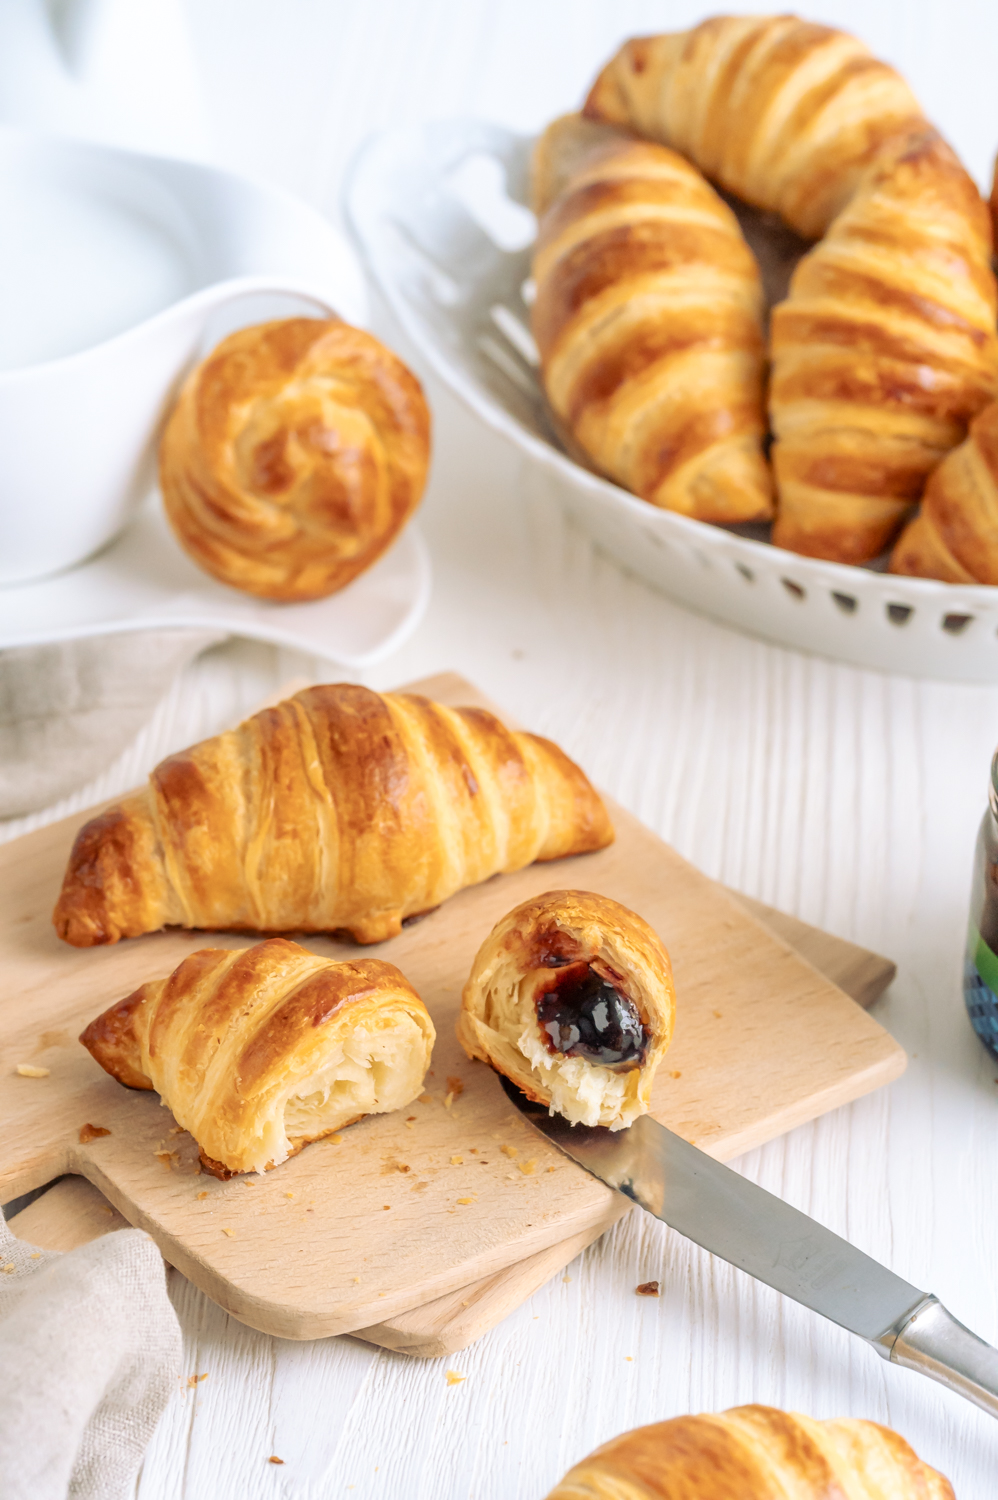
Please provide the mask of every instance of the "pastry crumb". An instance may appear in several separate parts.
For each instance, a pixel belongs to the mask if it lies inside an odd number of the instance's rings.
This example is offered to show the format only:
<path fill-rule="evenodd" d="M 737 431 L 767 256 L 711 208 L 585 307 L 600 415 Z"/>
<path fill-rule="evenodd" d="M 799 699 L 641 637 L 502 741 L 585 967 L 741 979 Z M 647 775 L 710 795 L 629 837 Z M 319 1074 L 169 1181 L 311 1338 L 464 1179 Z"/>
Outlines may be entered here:
<path fill-rule="evenodd" d="M 3 1265 L 0 1269 L 5 1274 L 14 1274 L 16 1269 L 15 1264 L 12 1262 Z"/>
<path fill-rule="evenodd" d="M 338 1132 L 334 1132 L 327 1138 L 331 1143 L 338 1144 L 342 1143 L 343 1136 Z"/>
<path fill-rule="evenodd" d="M 239 1179 L 244 1186 L 254 1186 L 256 1185 L 254 1177 L 244 1176 Z"/>
<path fill-rule="evenodd" d="M 466 1380 L 467 1377 L 453 1370 L 447 1370 L 445 1376 L 446 1382 L 448 1386 L 453 1386 Z"/>
<path fill-rule="evenodd" d="M 534 1175 L 537 1164 L 537 1159 L 531 1159 L 518 1164 L 521 1172 L 525 1175 Z"/>
<path fill-rule="evenodd" d="M 207 1199 L 209 1195 L 207 1191 L 201 1191 L 195 1196 L 199 1200 Z"/>
<path fill-rule="evenodd" d="M 660 1295 L 660 1283 L 656 1280 L 652 1280 L 638 1285 L 635 1290 L 637 1296 L 658 1298 Z"/>
<path fill-rule="evenodd" d="M 464 1090 L 464 1081 L 459 1077 L 450 1075 L 447 1079 L 447 1088 L 449 1093 L 455 1098 L 461 1095 Z"/>
<path fill-rule="evenodd" d="M 411 1119 L 407 1119 L 404 1123 L 406 1128 L 410 1129 L 410 1130 L 414 1129 L 414 1121 Z"/>
<path fill-rule="evenodd" d="M 471 1204 L 477 1201 L 477 1194 L 470 1196 L 460 1197 L 456 1200 L 458 1204 L 466 1205 Z"/>
<path fill-rule="evenodd" d="M 107 1128 L 87 1123 L 80 1128 L 78 1139 L 81 1144 L 85 1144 L 97 1138 L 109 1136 L 112 1132 Z"/>
<path fill-rule="evenodd" d="M 290 1191 L 286 1191 L 284 1195 L 286 1199 L 294 1199 L 294 1193 Z"/>
<path fill-rule="evenodd" d="M 518 1148 L 504 1143 L 505 1144 L 500 1145 L 500 1151 L 505 1155 L 511 1158 L 518 1156 Z"/>
<path fill-rule="evenodd" d="M 556 1171 L 556 1167 L 553 1165 L 551 1165 L 546 1169 L 548 1173 L 552 1173 Z"/>
<path fill-rule="evenodd" d="M 418 1102 L 425 1104 L 429 1104 L 433 1102 L 432 1094 L 425 1092 L 419 1096 Z"/>
<path fill-rule="evenodd" d="M 670 1077 L 674 1079 L 679 1079 L 682 1075 L 680 1070 L 674 1070 L 670 1072 Z"/>
<path fill-rule="evenodd" d="M 234 1237 L 234 1230 L 230 1228 L 223 1227 L 221 1232 L 228 1237 Z"/>
<path fill-rule="evenodd" d="M 450 1157 L 450 1165 L 463 1165 L 463 1157 L 455 1154 Z"/>
<path fill-rule="evenodd" d="M 267 1461 L 271 1464 L 278 1465 L 283 1465 L 285 1460 L 273 1454 L 269 1456 Z"/>
<path fill-rule="evenodd" d="M 633 1362 L 632 1357 L 630 1356 L 626 1356 L 624 1357 L 627 1362 Z"/>
<path fill-rule="evenodd" d="M 722 1014 L 720 1011 L 715 1009 L 712 1013 L 715 1018 L 720 1019 L 722 1018 Z"/>
<path fill-rule="evenodd" d="M 208 1378 L 208 1372 L 199 1373 L 195 1373 L 189 1376 L 187 1384 L 189 1388 L 196 1388 L 198 1384 L 204 1381 Z"/>
<path fill-rule="evenodd" d="M 413 1115 L 406 1118 L 406 1123 L 411 1123 L 413 1122 L 418 1118 L 414 1115 Z"/>
<path fill-rule="evenodd" d="M 176 1125 L 170 1129 L 169 1134 L 175 1136 L 186 1133 L 185 1127 Z"/>
<path fill-rule="evenodd" d="M 565 1274 L 562 1279 L 563 1283 L 566 1284 L 571 1283 L 572 1279 L 569 1275 Z"/>
<path fill-rule="evenodd" d="M 397 1170 L 402 1174 L 408 1173 L 411 1169 L 409 1164 L 399 1163 L 397 1166 Z"/>
<path fill-rule="evenodd" d="M 16 1074 L 23 1077 L 37 1079 L 43 1078 L 49 1076 L 51 1069 L 24 1063 L 19 1063 L 16 1067 Z"/>
<path fill-rule="evenodd" d="M 383 1211 L 390 1211 L 391 1207 L 391 1205 L 383 1205 Z"/>

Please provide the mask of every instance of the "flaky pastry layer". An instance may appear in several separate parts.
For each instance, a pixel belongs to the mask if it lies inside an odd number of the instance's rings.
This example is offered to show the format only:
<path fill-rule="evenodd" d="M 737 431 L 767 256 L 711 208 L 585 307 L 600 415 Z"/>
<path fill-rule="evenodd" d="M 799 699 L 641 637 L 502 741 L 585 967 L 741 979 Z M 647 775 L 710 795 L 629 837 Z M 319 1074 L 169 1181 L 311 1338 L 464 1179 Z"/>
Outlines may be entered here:
<path fill-rule="evenodd" d="M 421 1092 L 436 1033 L 423 1003 L 398 969 L 377 959 L 338 964 L 279 937 L 245 949 L 205 949 L 191 954 L 168 978 L 148 983 L 92 1021 L 79 1039 L 106 1071 L 130 1088 L 155 1089 L 176 1119 L 197 1141 L 204 1165 L 218 1176 L 260 1171 L 278 1165 L 305 1145 L 368 1115 L 400 1109 Z"/>
<path fill-rule="evenodd" d="M 457 1035 L 466 1053 L 491 1064 L 528 1096 L 575 1123 L 622 1129 L 648 1110 L 654 1074 L 671 1041 L 675 1015 L 675 996 L 668 954 L 655 932 L 637 915 L 605 896 L 579 891 L 553 891 L 519 905 L 498 923 L 478 952 L 463 992 Z M 537 1002 L 561 966 L 588 964 L 637 1007 L 648 1040 L 640 1064 L 605 1066 L 583 1056 L 554 1053 L 538 1021 Z"/>

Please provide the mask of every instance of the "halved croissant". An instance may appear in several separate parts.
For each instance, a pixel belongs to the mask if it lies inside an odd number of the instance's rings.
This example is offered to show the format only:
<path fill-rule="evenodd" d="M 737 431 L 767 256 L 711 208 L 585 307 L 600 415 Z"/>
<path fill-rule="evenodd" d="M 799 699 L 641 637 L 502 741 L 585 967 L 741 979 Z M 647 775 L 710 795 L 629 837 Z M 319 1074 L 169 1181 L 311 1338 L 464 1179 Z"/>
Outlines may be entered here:
<path fill-rule="evenodd" d="M 292 318 L 239 330 L 224 340 L 189 376 L 165 430 L 160 449 L 160 480 L 167 516 L 178 540 L 197 564 L 222 582 L 257 596 L 284 601 L 311 600 L 336 592 L 373 563 L 390 544 L 423 496 L 429 458 L 430 415 L 418 381 L 398 357 L 370 334 L 336 319 Z"/>
<path fill-rule="evenodd" d="M 307 1144 L 371 1114 L 402 1108 L 420 1093 L 435 1038 L 435 1029 L 418 995 L 395 966 L 371 958 L 342 964 L 316 956 L 293 942 L 273 938 L 248 949 L 203 949 L 188 956 L 167 979 L 149 982 L 91 1022 L 79 1039 L 106 1071 L 130 1088 L 156 1089 L 177 1120 L 197 1140 L 203 1165 L 219 1178 L 278 1165 Z"/>
<path fill-rule="evenodd" d="M 638 915 L 608 897 L 584 891 L 552 891 L 524 902 L 501 919 L 479 950 L 463 994 L 456 1034 L 468 1056 L 486 1061 L 512 1081 L 523 1093 L 576 1123 L 619 1130 L 648 1110 L 654 1074 L 672 1038 L 675 998 L 669 956 L 657 935 Z"/>
<path fill-rule="evenodd" d="M 998 400 L 984 409 L 973 422 L 967 439 L 944 459 L 928 480 L 919 515 L 907 525 L 893 550 L 890 572 L 939 579 L 947 582 L 998 585 Z"/>
<path fill-rule="evenodd" d="M 823 1421 L 761 1405 L 749 1405 L 721 1413 L 681 1417 L 637 1429 L 610 1440 L 570 1470 L 548 1495 L 548 1500 L 708 1500 L 834 1500 L 847 1500 L 956 1500 L 948 1480 L 922 1462 L 899 1434 L 872 1422 L 850 1419 Z"/>
<path fill-rule="evenodd" d="M 718 523 L 767 519 L 772 513 L 772 482 L 764 456 L 762 289 L 759 271 L 733 214 L 695 169 L 674 152 L 576 116 L 559 119 L 542 135 L 535 154 L 534 198 L 541 217 L 533 265 L 536 290 L 532 319 L 546 393 L 560 425 L 594 465 L 627 489 L 658 506 Z"/>
<path fill-rule="evenodd" d="M 952 152 L 926 122 L 903 79 L 847 34 L 789 17 L 714 17 L 688 32 L 629 41 L 599 76 L 585 107 L 587 117 L 624 125 L 684 152 L 703 171 L 755 208 L 779 213 L 800 235 L 826 237 L 799 263 L 787 299 L 773 311 L 770 413 L 776 441 L 772 454 L 778 500 L 773 542 L 788 549 L 846 562 L 861 562 L 884 550 L 919 497 L 930 470 L 964 437 L 969 421 L 998 391 L 997 290 L 990 264 L 991 234 L 977 189 Z"/>
<path fill-rule="evenodd" d="M 580 769 L 552 741 L 509 730 L 484 709 L 444 707 L 412 694 L 379 695 L 357 685 L 313 687 L 248 719 L 242 726 L 168 758 L 153 771 L 147 788 L 89 821 L 77 836 L 54 915 L 58 935 L 76 946 L 94 946 L 169 926 L 268 932 L 348 930 L 359 943 L 378 942 L 399 933 L 404 918 L 428 912 L 463 887 L 532 863 L 595 850 L 612 842 L 613 830 L 603 803 Z"/>

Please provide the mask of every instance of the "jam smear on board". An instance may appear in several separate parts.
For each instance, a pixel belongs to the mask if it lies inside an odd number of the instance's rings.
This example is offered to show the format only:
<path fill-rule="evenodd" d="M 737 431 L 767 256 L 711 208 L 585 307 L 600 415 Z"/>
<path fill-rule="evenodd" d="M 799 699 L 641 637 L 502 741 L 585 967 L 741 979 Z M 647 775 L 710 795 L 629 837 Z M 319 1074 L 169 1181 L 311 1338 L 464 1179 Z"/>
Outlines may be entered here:
<path fill-rule="evenodd" d="M 596 1065 L 634 1067 L 643 1063 L 648 1037 L 637 1008 L 631 1000 L 586 962 L 562 962 L 535 1001 L 538 1023 L 550 1051 L 554 1054 L 581 1056 Z"/>

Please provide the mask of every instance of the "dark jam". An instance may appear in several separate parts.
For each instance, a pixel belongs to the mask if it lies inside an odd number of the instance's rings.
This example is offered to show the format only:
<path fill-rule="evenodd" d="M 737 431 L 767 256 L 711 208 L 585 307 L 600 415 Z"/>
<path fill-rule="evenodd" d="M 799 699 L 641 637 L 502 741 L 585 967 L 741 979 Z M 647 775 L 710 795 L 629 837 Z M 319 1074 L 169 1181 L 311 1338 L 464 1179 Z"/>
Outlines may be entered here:
<path fill-rule="evenodd" d="M 638 1066 L 643 1062 L 647 1044 L 647 1035 L 637 1008 L 631 1000 L 586 962 L 574 962 L 559 968 L 536 1001 L 536 1012 L 541 1029 L 551 1053 L 583 1057 L 589 1062 L 603 1066 Z"/>

